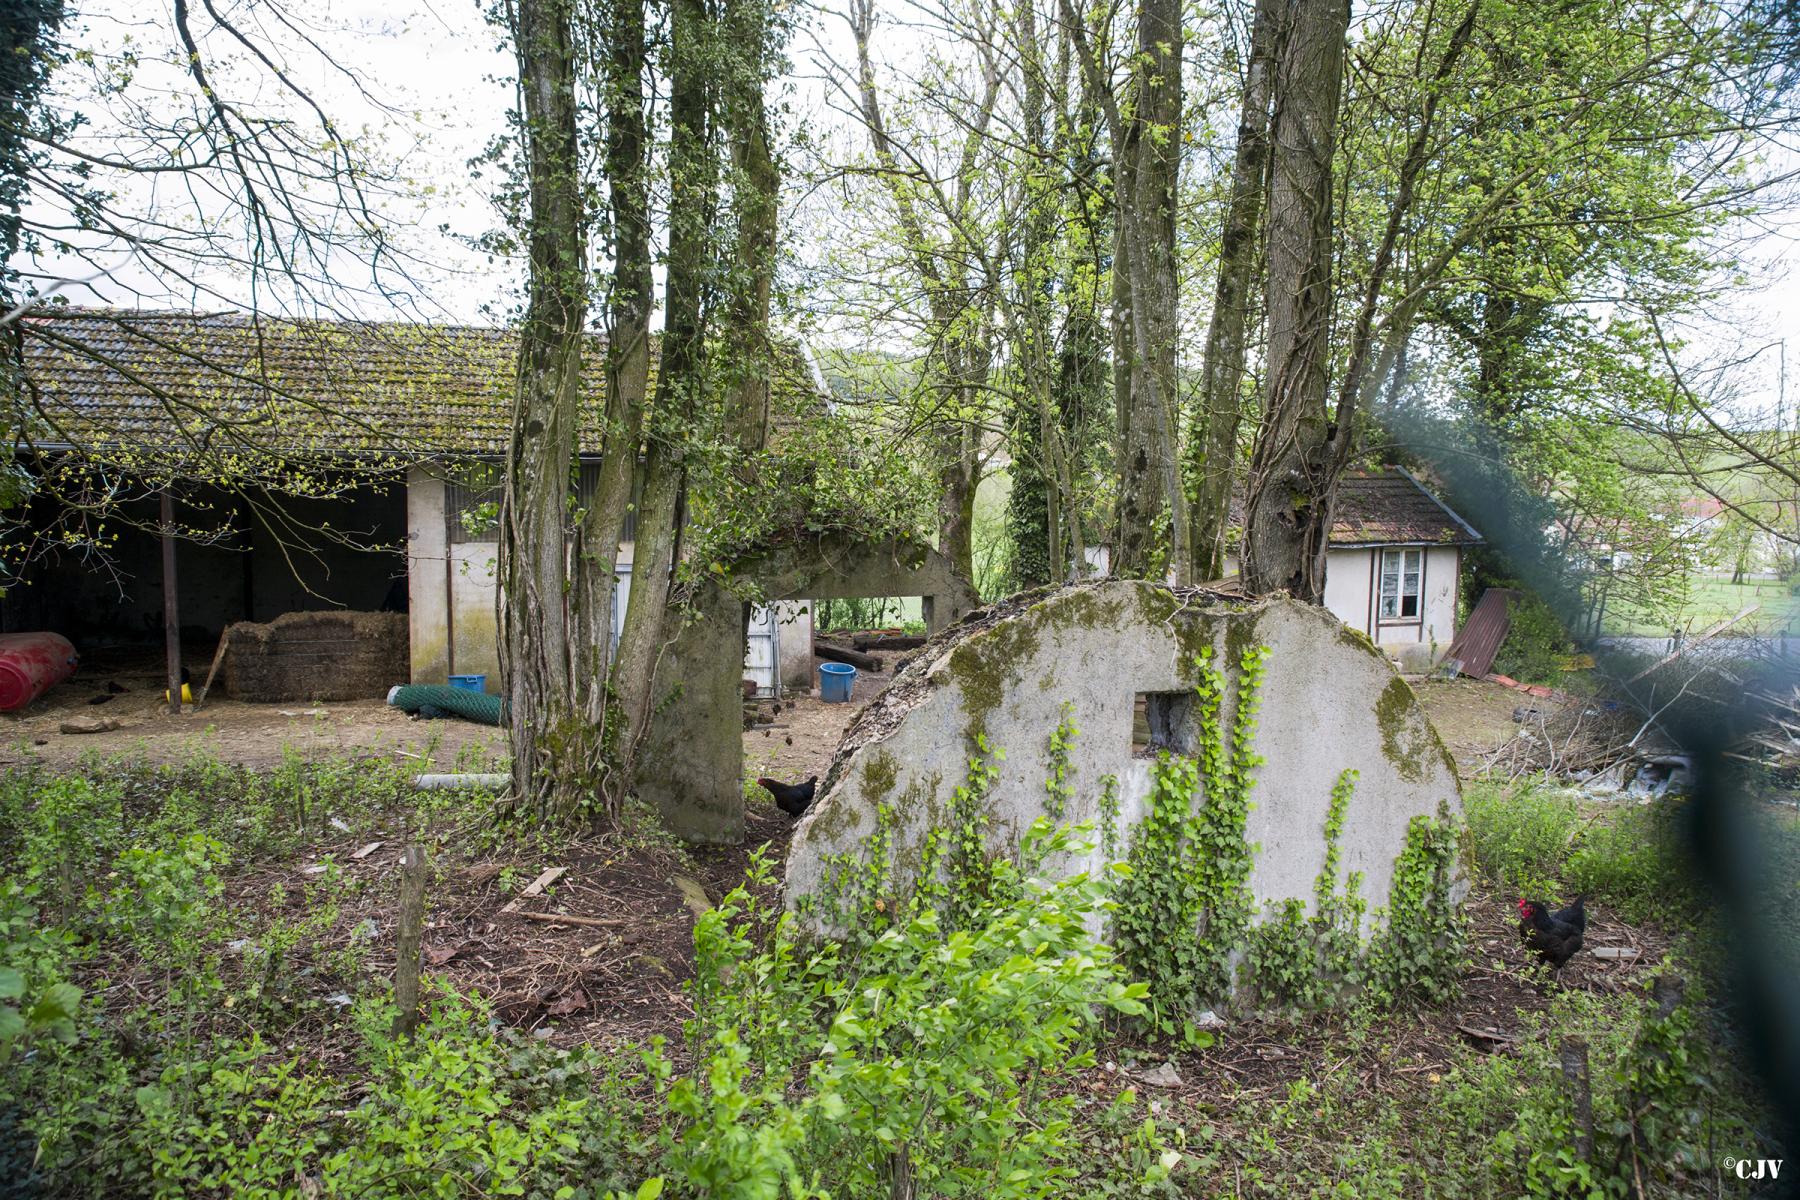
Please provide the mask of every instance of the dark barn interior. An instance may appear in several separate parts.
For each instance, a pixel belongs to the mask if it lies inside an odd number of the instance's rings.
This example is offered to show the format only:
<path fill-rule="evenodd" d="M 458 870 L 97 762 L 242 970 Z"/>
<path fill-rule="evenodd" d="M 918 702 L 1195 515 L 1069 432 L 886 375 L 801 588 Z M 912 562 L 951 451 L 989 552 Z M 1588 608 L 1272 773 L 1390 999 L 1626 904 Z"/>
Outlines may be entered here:
<path fill-rule="evenodd" d="M 224 628 L 238 621 L 268 622 L 287 612 L 404 610 L 406 501 L 403 481 L 362 484 L 328 498 L 297 498 L 259 493 L 253 502 L 211 487 L 189 487 L 177 492 L 173 517 L 186 536 L 176 538 L 176 589 L 184 661 L 206 664 Z M 47 630 L 67 636 L 90 662 L 99 654 L 116 661 L 161 657 L 164 643 L 164 579 L 158 498 L 147 495 L 122 502 L 90 539 L 79 541 L 63 537 L 56 514 L 34 504 L 26 520 L 38 539 L 18 577 L 9 581 L 0 600 L 0 632 Z"/>

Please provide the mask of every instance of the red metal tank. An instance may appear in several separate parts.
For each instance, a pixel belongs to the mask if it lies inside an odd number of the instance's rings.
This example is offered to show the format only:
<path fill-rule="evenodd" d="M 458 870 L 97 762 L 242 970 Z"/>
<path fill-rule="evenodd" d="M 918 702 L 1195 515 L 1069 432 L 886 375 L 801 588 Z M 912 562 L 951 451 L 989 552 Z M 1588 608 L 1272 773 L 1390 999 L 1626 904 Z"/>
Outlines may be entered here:
<path fill-rule="evenodd" d="M 68 679 L 75 673 L 79 659 L 76 649 L 66 638 L 51 632 L 0 634 L 0 711 L 12 711 L 27 705 L 55 685 Z"/>

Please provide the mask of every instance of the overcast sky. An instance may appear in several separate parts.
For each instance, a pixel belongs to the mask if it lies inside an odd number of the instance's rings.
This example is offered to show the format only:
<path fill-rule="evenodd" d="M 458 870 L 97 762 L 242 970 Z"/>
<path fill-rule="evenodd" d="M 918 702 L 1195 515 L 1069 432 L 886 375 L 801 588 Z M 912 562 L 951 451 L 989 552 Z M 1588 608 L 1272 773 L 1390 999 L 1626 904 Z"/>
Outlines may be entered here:
<path fill-rule="evenodd" d="M 472 0 L 335 0 L 319 3 L 290 4 L 329 55 L 360 78 L 378 103 L 366 99 L 319 55 L 293 48 L 283 63 L 366 148 L 396 162 L 424 193 L 393 213 L 420 259 L 418 313 L 433 319 L 486 324 L 506 311 L 516 296 L 519 264 L 493 260 L 461 243 L 493 226 L 488 179 L 474 179 L 468 161 L 504 128 L 503 114 L 512 101 L 509 58 Z M 1688 327 L 1696 356 L 1736 356 L 1786 340 L 1789 375 L 1800 377 L 1800 224 L 1785 214 L 1765 219 L 1740 248 L 1747 284 L 1711 320 Z M 94 0 L 70 31 L 78 45 L 115 53 L 130 44 L 165 62 L 140 68 L 136 88 L 151 100 L 190 91 L 167 58 L 172 20 L 166 1 Z M 221 308 L 213 298 L 160 292 L 121 258 L 112 277 L 65 289 L 74 302 Z M 824 103 L 814 37 L 804 31 L 794 42 L 795 79 L 788 84 L 797 120 L 816 136 L 844 124 Z M 1742 408 L 1769 410 L 1775 403 L 1781 355 L 1771 347 L 1740 378 Z M 828 47 L 841 43 L 843 23 L 827 1 L 827 14 L 815 14 L 814 29 Z M 876 53 L 905 53 L 910 38 L 890 25 Z M 219 291 L 247 305 L 249 293 L 233 279 L 212 279 Z M 84 276 L 90 270 L 58 261 L 44 264 L 51 275 Z M 1800 408 L 1800 378 L 1789 378 L 1787 409 Z M 172 211 L 192 201 L 178 195 L 163 202 Z M 351 302 L 369 316 L 382 316 L 364 301 Z"/>

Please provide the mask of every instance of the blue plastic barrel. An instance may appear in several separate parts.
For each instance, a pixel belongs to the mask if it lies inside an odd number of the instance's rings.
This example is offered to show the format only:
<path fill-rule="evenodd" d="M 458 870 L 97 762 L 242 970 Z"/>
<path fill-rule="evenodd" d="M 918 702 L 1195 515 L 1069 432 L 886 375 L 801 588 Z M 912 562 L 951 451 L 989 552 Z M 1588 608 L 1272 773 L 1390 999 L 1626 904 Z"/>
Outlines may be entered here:
<path fill-rule="evenodd" d="M 833 662 L 820 663 L 820 697 L 823 702 L 832 703 L 849 702 L 857 671 L 854 666 Z"/>
<path fill-rule="evenodd" d="M 462 674 L 448 676 L 448 685 L 461 690 L 485 694 L 486 674 Z"/>

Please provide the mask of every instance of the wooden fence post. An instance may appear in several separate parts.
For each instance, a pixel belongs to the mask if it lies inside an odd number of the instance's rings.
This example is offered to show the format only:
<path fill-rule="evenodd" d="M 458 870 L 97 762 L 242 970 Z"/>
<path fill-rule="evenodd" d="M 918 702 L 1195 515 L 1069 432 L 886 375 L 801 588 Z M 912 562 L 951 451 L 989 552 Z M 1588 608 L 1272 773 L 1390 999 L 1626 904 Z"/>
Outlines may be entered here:
<path fill-rule="evenodd" d="M 163 586 L 165 658 L 168 695 L 168 713 L 179 716 L 182 711 L 181 652 L 176 561 L 176 542 L 172 494 L 166 486 L 160 494 L 160 522 Z"/>
<path fill-rule="evenodd" d="M 397 958 L 394 988 L 399 1011 L 395 1024 L 395 1034 L 410 1038 L 419 1024 L 419 994 L 425 891 L 427 876 L 427 857 L 419 845 L 409 845 L 402 856 L 401 894 L 398 921 Z"/>

